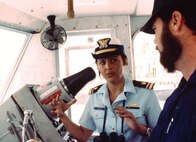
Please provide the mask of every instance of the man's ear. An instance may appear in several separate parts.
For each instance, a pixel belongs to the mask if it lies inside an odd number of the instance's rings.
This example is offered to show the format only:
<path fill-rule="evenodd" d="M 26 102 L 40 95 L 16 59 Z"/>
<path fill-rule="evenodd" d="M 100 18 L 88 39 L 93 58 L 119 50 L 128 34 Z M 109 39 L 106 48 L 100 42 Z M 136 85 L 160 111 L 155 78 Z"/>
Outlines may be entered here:
<path fill-rule="evenodd" d="M 171 23 L 173 31 L 175 32 L 179 30 L 181 30 L 182 25 L 184 21 L 183 22 L 183 17 L 181 13 L 178 11 L 174 11 L 172 15 Z"/>

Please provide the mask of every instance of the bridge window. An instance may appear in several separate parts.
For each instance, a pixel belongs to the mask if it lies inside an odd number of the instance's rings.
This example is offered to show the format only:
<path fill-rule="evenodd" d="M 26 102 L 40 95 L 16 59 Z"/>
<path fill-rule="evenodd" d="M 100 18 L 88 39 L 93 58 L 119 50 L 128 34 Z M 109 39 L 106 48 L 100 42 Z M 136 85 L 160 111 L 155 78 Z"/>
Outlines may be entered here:
<path fill-rule="evenodd" d="M 26 48 L 25 47 L 28 37 L 30 37 L 30 34 L 23 32 L 0 26 L 0 39 L 1 43 L 0 52 L 0 58 L 1 56 L 0 65 L 1 69 L 0 70 L 0 105 L 5 98 L 10 96 L 5 95 L 13 78 L 15 74 L 15 72 L 17 68 L 20 63 L 20 61 Z"/>

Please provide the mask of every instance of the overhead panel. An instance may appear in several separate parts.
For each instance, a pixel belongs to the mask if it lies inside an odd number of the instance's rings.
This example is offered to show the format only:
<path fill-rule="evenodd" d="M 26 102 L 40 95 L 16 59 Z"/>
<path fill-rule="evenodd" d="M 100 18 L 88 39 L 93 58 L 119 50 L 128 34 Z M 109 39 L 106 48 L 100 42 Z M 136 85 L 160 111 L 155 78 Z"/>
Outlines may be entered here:
<path fill-rule="evenodd" d="M 142 16 L 151 15 L 151 14 L 153 7 L 154 0 L 138 0 L 137 7 L 135 13 L 136 16 Z"/>
<path fill-rule="evenodd" d="M 5 13 L 0 15 L 0 24 L 4 26 L 13 27 L 17 29 L 24 30 L 24 31 L 28 30 L 34 32 L 40 32 L 42 28 L 43 28 L 46 23 L 46 22 L 37 18 L 20 11 L 5 4 L 1 3 L 0 2 L 1 13 Z"/>

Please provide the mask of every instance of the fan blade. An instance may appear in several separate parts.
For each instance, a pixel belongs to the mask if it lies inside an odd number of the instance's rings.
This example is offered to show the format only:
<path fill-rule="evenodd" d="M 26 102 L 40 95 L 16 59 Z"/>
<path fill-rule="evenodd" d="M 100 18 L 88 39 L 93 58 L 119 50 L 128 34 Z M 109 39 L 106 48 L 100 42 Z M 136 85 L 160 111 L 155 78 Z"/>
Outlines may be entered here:
<path fill-rule="evenodd" d="M 54 42 L 49 42 L 51 43 L 47 46 L 49 47 L 45 47 L 48 48 L 49 50 L 53 50 Z"/>
<path fill-rule="evenodd" d="M 61 44 L 63 44 L 65 42 L 66 38 L 67 34 L 66 36 L 66 31 L 60 26 L 57 25 L 57 27 L 56 25 L 53 33 L 54 36 L 54 40 Z"/>
<path fill-rule="evenodd" d="M 55 28 L 53 32 L 54 39 L 57 39 L 60 34 L 61 30 L 59 27 L 55 26 Z"/>
<path fill-rule="evenodd" d="M 65 42 L 65 38 L 61 37 L 57 39 L 57 42 L 61 44 L 63 44 Z"/>
<path fill-rule="evenodd" d="M 50 50 L 55 50 L 59 48 L 59 44 L 56 42 L 51 42 L 49 46 L 47 48 Z"/>
<path fill-rule="evenodd" d="M 54 45 L 54 50 L 59 48 L 59 45 L 56 41 Z"/>
<path fill-rule="evenodd" d="M 55 40 L 54 39 L 54 37 L 50 34 L 45 34 L 44 39 L 51 41 Z"/>
<path fill-rule="evenodd" d="M 41 42 L 44 47 L 47 48 L 48 48 L 49 44 L 50 46 L 51 41 L 46 40 L 42 40 L 42 42 Z"/>

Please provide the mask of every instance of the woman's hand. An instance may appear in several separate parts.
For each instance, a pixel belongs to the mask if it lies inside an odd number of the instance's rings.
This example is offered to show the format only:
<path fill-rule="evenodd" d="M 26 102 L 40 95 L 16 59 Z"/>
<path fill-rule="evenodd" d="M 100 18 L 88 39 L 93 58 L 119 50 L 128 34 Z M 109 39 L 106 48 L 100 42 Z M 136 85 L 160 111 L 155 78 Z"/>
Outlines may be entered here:
<path fill-rule="evenodd" d="M 63 102 L 63 101 L 59 96 L 55 98 L 51 104 L 52 108 L 51 114 L 60 118 L 64 116 L 65 115 L 64 112 L 72 105 L 76 102 L 76 99 L 74 99 L 67 103 Z"/>
<path fill-rule="evenodd" d="M 141 135 L 145 135 L 146 131 L 146 127 L 142 124 L 138 122 L 136 118 L 132 113 L 128 111 L 122 106 L 115 106 L 114 109 L 116 111 L 116 115 L 117 114 L 122 118 L 124 118 L 125 123 L 132 129 L 137 132 L 141 134 Z"/>
<path fill-rule="evenodd" d="M 116 110 L 116 114 L 117 114 L 122 118 L 124 118 L 124 120 L 130 128 L 134 129 L 135 125 L 138 123 L 137 120 L 133 114 L 125 109 L 123 106 L 116 106 L 115 105 L 114 110 Z"/>

